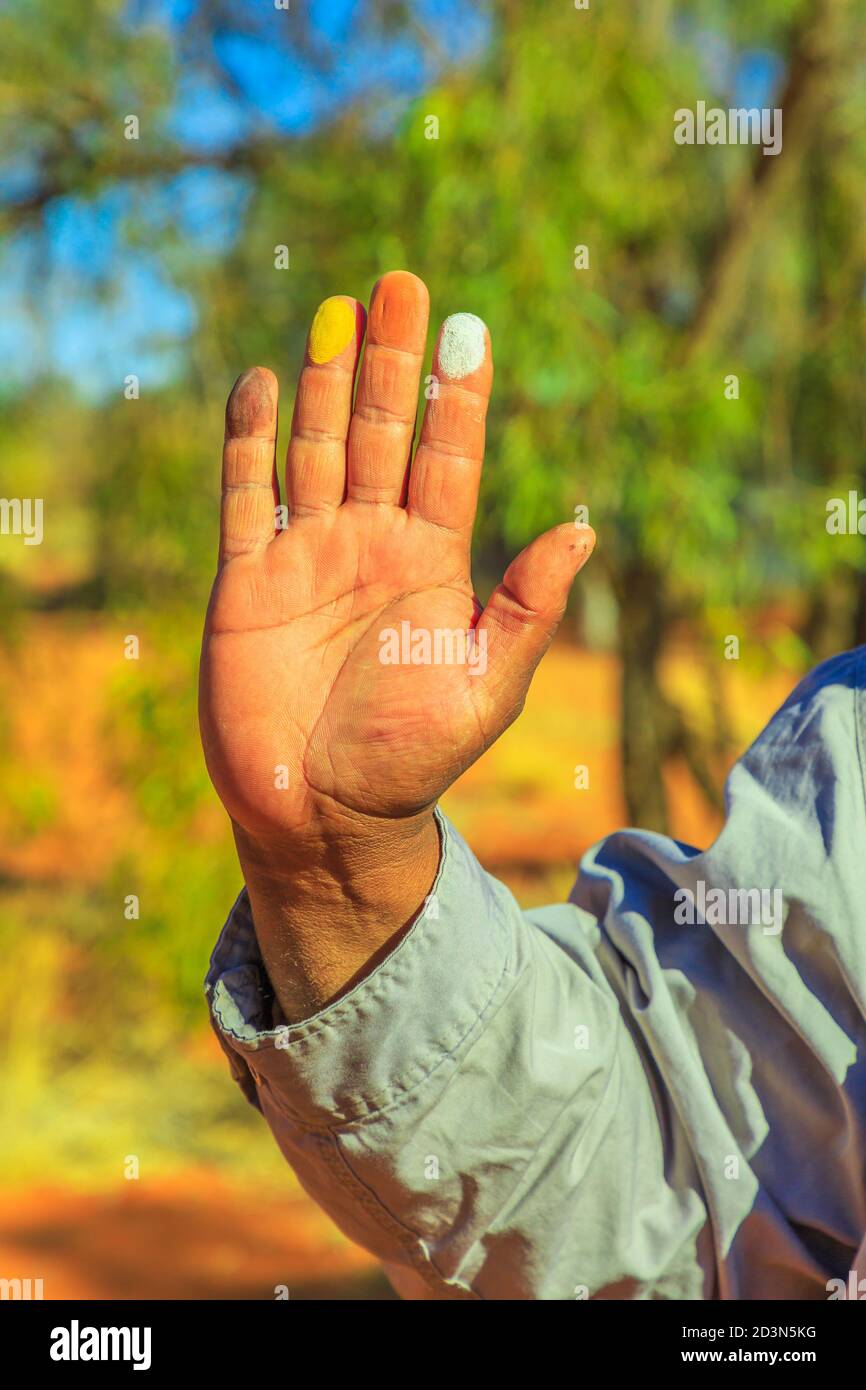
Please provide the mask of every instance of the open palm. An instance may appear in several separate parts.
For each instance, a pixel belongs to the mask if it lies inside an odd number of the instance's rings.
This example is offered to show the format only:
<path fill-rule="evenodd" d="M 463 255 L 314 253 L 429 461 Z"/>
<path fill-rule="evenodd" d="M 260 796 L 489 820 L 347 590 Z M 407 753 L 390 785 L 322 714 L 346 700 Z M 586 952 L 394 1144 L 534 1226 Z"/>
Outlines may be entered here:
<path fill-rule="evenodd" d="M 484 419 L 493 375 L 489 339 L 480 322 L 462 314 L 445 323 L 433 358 L 433 383 L 414 460 L 410 461 L 428 312 L 427 290 L 416 277 L 397 271 L 382 278 L 374 290 L 354 409 L 353 390 L 364 331 L 364 309 L 349 298 L 326 301 L 314 321 L 296 401 L 286 472 L 287 526 L 275 530 L 277 386 L 272 373 L 257 367 L 238 379 L 226 410 L 220 562 L 205 623 L 199 709 L 209 774 L 232 819 L 249 834 L 325 833 L 349 819 L 407 817 L 430 806 L 513 720 L 562 612 L 571 580 L 592 549 L 593 532 L 567 523 L 542 536 L 517 557 L 482 613 L 470 580 L 470 546 L 484 444 Z"/>

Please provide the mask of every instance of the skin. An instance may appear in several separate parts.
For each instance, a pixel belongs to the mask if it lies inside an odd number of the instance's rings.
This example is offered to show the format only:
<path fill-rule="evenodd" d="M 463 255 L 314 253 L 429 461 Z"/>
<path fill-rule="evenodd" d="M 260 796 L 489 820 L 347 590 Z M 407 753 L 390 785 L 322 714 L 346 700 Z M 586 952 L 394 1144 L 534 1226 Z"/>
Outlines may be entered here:
<path fill-rule="evenodd" d="M 365 309 L 349 298 L 357 329 L 349 344 L 330 361 L 313 362 L 308 349 L 298 388 L 284 481 L 290 524 L 275 533 L 273 508 L 280 500 L 276 455 L 278 385 L 269 369 L 254 367 L 235 382 L 226 410 L 219 563 L 205 623 L 200 676 L 200 725 L 208 771 L 232 823 L 262 955 L 286 1019 L 304 1019 L 344 993 L 393 948 L 419 911 L 437 873 L 440 849 L 433 809 L 442 792 L 516 719 L 532 676 L 558 625 L 572 580 L 591 553 L 595 534 L 568 522 L 538 537 L 513 561 L 483 612 L 471 585 L 470 552 L 493 370 L 489 334 L 484 362 L 469 377 L 450 382 L 433 359 L 440 395 L 427 403 L 418 444 L 411 458 L 429 304 L 426 286 L 408 271 L 386 274 L 373 289 L 362 361 Z M 472 675 L 466 664 L 382 664 L 379 634 L 406 621 L 414 628 L 486 631 L 487 671 Z"/>

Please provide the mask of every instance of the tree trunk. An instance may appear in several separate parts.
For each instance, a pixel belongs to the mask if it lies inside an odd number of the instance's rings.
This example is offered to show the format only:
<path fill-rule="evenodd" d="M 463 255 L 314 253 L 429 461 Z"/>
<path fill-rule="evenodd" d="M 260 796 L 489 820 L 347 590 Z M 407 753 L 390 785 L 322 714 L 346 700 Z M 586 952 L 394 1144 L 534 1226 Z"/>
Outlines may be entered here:
<path fill-rule="evenodd" d="M 665 832 L 667 828 L 667 811 L 662 772 L 669 744 L 669 713 L 658 682 L 658 664 L 664 632 L 664 612 L 658 580 L 648 569 L 636 568 L 628 573 L 621 588 L 620 624 L 621 678 L 621 748 L 626 806 L 630 823 L 641 828 Z"/>

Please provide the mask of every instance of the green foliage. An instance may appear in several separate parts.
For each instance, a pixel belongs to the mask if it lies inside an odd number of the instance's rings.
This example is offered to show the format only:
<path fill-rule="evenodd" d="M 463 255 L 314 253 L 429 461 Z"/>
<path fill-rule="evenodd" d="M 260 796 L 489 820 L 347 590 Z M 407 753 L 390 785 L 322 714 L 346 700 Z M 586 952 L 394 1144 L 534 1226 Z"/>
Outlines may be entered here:
<path fill-rule="evenodd" d="M 212 567 L 221 400 L 237 371 L 255 360 L 274 366 L 282 379 L 287 422 L 306 329 L 319 299 L 338 290 L 366 297 L 378 273 L 405 264 L 428 279 L 435 317 L 468 307 L 490 323 L 498 366 L 478 539 L 488 553 L 511 550 L 587 503 L 612 573 L 648 564 L 661 572 L 677 607 L 727 601 L 754 606 L 783 584 L 809 585 L 863 567 L 857 547 L 827 546 L 813 495 L 828 483 L 856 486 L 862 405 L 864 160 L 863 90 L 850 80 L 866 27 L 847 5 L 835 9 L 830 92 L 811 131 L 796 131 L 782 153 L 787 174 L 759 212 L 737 201 L 756 159 L 751 147 L 680 147 L 672 139 L 672 112 L 700 97 L 728 104 L 703 56 L 710 33 L 735 55 L 751 47 L 790 54 L 817 7 L 802 0 L 767 6 L 684 3 L 580 12 L 536 3 L 494 11 L 491 44 L 473 67 L 447 71 L 405 108 L 397 126 L 382 120 L 382 94 L 355 103 L 327 127 L 271 143 L 245 168 L 242 145 L 234 161 L 249 195 L 239 236 L 225 252 L 192 250 L 166 221 L 153 248 L 197 305 L 198 321 L 178 386 L 92 410 L 62 480 L 71 480 L 109 605 L 201 598 Z M 125 219 L 128 238 L 146 242 L 148 180 L 136 185 L 134 171 L 196 163 L 172 138 L 164 116 L 186 70 L 160 29 L 124 26 L 119 5 L 102 3 L 74 33 L 66 6 L 44 6 L 40 26 L 15 8 L 7 20 L 13 81 L 24 94 L 33 151 L 66 128 L 85 144 L 90 177 L 74 166 L 76 196 L 122 181 L 143 196 Z M 729 302 L 724 326 L 694 358 L 688 350 L 721 247 L 744 236 L 746 254 L 718 290 Z M 118 167 L 116 119 L 134 108 L 154 130 Z M 41 449 L 52 419 L 64 424 L 69 407 L 55 392 L 33 437 Z M 274 246 L 290 248 L 291 270 L 274 270 Z M 731 373 L 740 380 L 739 400 L 726 400 L 723 385 Z M 589 247 L 589 269 L 574 269 L 577 244 Z M 25 465 L 19 438 L 9 440 L 17 471 Z M 439 120 L 439 139 L 425 139 L 427 115 Z M 725 553 L 725 564 L 702 564 L 708 552 Z"/>

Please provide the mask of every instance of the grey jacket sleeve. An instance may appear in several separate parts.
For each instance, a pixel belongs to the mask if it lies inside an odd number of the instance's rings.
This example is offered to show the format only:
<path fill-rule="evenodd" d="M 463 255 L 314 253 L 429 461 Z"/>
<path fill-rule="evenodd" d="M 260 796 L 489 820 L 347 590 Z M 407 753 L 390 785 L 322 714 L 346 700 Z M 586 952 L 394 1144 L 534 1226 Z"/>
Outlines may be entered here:
<path fill-rule="evenodd" d="M 508 890 L 484 872 L 456 831 L 439 815 L 442 852 L 438 879 L 416 923 L 390 956 L 347 996 L 301 1024 L 280 1026 L 243 893 L 222 932 L 207 982 L 213 1021 L 238 1082 L 263 1114 L 304 1187 L 346 1233 L 382 1259 L 399 1291 L 434 1298 L 706 1297 L 714 1281 L 706 1214 L 688 1149 L 664 1131 L 658 1095 L 596 956 L 598 924 L 571 903 L 523 915 Z"/>
<path fill-rule="evenodd" d="M 381 1257 L 400 1291 L 440 1298 L 826 1298 L 844 1286 L 866 1229 L 866 924 L 863 861 L 866 842 L 866 647 L 825 662 L 799 685 L 729 775 L 726 826 L 705 852 L 646 831 L 620 831 L 586 852 L 569 903 L 522 914 L 508 890 L 484 872 L 457 833 L 439 816 L 442 850 L 438 880 L 416 923 L 390 956 L 346 997 L 300 1025 L 281 1027 L 243 894 L 215 950 L 208 982 L 213 1021 L 239 1083 L 262 1111 L 303 1185 L 349 1235 Z"/>

